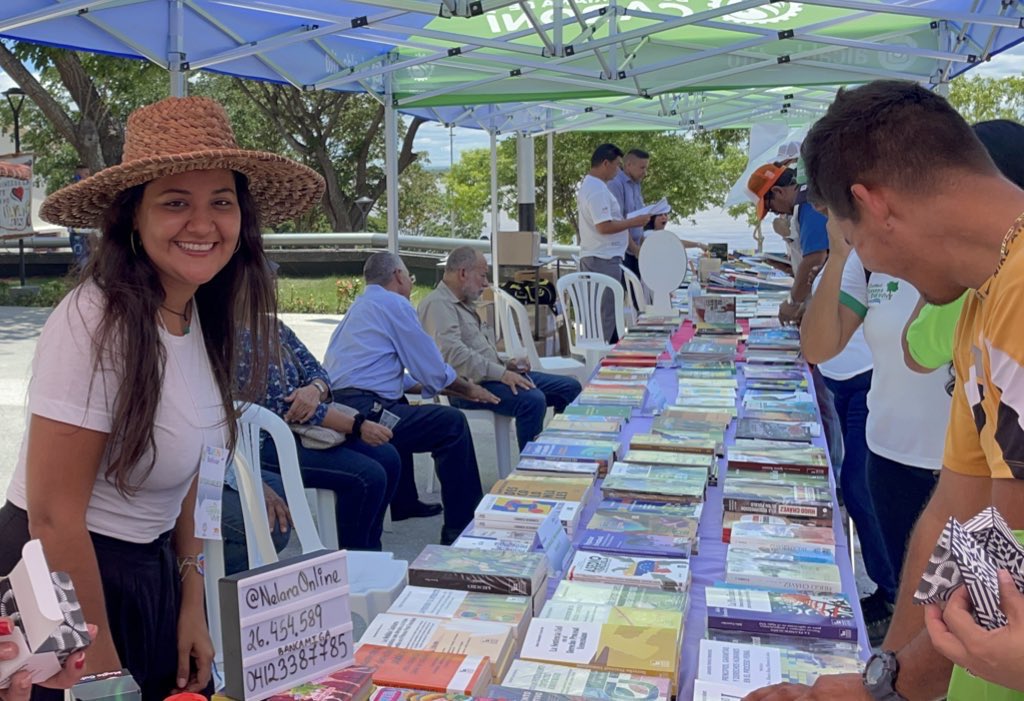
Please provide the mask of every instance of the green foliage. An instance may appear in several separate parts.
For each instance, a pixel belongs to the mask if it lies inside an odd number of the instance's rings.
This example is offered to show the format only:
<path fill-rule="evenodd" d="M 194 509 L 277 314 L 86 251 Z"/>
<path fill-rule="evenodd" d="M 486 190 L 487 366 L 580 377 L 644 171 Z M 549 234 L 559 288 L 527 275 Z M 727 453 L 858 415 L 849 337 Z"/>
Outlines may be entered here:
<path fill-rule="evenodd" d="M 1018 121 L 1024 120 L 1024 74 L 1000 78 L 985 77 L 969 73 L 953 79 L 950 84 L 949 101 L 964 117 L 970 124 L 993 119 L 1008 119 Z"/>
<path fill-rule="evenodd" d="M 0 306 L 53 307 L 57 305 L 75 285 L 77 280 L 72 276 L 57 278 L 36 278 L 28 280 L 28 286 L 36 288 L 31 291 L 22 291 L 16 288 L 20 281 L 14 280 L 0 280 Z"/>
<path fill-rule="evenodd" d="M 636 147 L 652 154 L 649 174 L 644 184 L 645 200 L 652 202 L 666 196 L 672 206 L 676 220 L 690 216 L 703 209 L 722 205 L 729 188 L 747 164 L 743 148 L 747 135 L 745 131 L 683 134 L 667 132 L 571 132 L 556 135 L 554 141 L 554 171 L 553 194 L 556 240 L 567 243 L 575 240 L 577 230 L 576 191 L 579 183 L 589 170 L 590 155 L 598 145 L 608 142 L 617 144 L 625 151 Z M 487 149 L 465 151 L 446 178 L 458 220 L 474 226 L 478 235 L 481 226 L 481 213 L 490 210 L 490 155 Z M 499 208 L 507 212 L 515 212 L 516 184 L 515 139 L 506 139 L 498 145 Z M 536 144 L 536 200 L 538 228 L 546 229 L 546 149 L 541 141 Z"/>

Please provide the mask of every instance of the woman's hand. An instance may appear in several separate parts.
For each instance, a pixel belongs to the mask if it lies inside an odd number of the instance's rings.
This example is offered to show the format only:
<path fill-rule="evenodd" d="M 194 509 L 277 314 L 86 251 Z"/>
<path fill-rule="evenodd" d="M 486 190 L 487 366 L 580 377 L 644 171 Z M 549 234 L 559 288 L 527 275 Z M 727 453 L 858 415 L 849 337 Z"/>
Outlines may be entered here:
<path fill-rule="evenodd" d="M 46 687 L 56 689 L 68 689 L 74 686 L 81 678 L 85 672 L 85 651 L 80 651 L 70 656 L 59 673 L 39 684 Z M 27 671 L 23 670 L 12 675 L 10 686 L 6 689 L 0 690 L 0 701 L 29 701 L 32 687 L 31 674 Z M 0 660 L 7 661 L 16 659 L 20 653 L 15 642 L 0 642 Z M 13 620 L 6 618 L 0 618 L 0 638 L 11 634 L 14 628 Z M 88 625 L 90 636 L 94 638 L 98 632 L 96 626 Z"/>
<path fill-rule="evenodd" d="M 361 426 L 359 438 L 369 445 L 375 447 L 382 445 L 389 442 L 393 435 L 391 430 L 378 423 L 370 421 L 365 421 Z"/>
<path fill-rule="evenodd" d="M 283 399 L 292 404 L 283 419 L 290 423 L 301 423 L 310 419 L 320 404 L 321 391 L 313 383 L 297 389 Z"/>
<path fill-rule="evenodd" d="M 179 614 L 178 627 L 178 650 L 177 691 L 201 692 L 207 688 L 212 676 L 212 664 L 214 657 L 214 649 L 205 619 L 205 611 L 201 608 L 183 606 Z"/>

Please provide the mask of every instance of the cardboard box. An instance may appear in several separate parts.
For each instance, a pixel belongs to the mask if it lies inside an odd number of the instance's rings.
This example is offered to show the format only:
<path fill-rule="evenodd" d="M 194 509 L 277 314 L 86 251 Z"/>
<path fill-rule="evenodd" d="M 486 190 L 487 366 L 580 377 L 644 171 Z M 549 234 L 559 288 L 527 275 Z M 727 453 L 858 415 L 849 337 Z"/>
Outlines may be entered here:
<path fill-rule="evenodd" d="M 540 249 L 540 232 L 504 231 L 498 231 L 496 241 L 496 251 L 499 265 L 533 265 L 538 261 Z"/>

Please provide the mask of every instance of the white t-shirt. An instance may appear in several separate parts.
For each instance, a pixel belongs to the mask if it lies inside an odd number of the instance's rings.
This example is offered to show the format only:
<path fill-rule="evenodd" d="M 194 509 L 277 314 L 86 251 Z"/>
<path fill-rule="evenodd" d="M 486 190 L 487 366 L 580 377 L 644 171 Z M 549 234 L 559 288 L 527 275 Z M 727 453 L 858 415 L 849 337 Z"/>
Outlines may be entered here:
<path fill-rule="evenodd" d="M 589 173 L 583 180 L 579 188 L 577 199 L 580 234 L 581 257 L 594 257 L 608 259 L 624 256 L 629 238 L 628 230 L 608 235 L 602 234 L 597 231 L 596 225 L 603 222 L 623 219 L 621 207 L 607 186 L 605 182 Z"/>
<path fill-rule="evenodd" d="M 167 355 L 160 401 L 155 418 L 154 435 L 157 461 L 135 495 L 122 496 L 104 476 L 109 463 L 106 455 L 102 458 L 86 514 L 86 525 L 91 532 L 135 543 L 148 543 L 174 527 L 183 500 L 197 474 L 203 445 L 226 447 L 227 435 L 223 406 L 207 356 L 198 316 L 194 307 L 190 334 L 178 338 L 161 329 L 159 333 Z M 109 434 L 112 428 L 114 399 L 119 391 L 132 392 L 139 390 L 123 385 L 118 372 L 110 368 L 95 372 L 92 337 L 103 314 L 104 296 L 96 286 L 88 282 L 69 295 L 51 312 L 36 346 L 28 395 L 28 413 Z M 26 508 L 26 461 L 27 431 L 6 498 L 17 507 Z"/>
<path fill-rule="evenodd" d="M 874 370 L 867 402 L 869 411 L 866 428 L 868 449 L 879 455 L 902 464 L 936 470 L 941 468 L 951 400 L 945 389 L 949 376 L 945 367 L 928 374 L 917 374 L 904 365 L 902 346 L 902 331 L 919 298 L 918 292 L 910 283 L 882 273 L 872 273 L 869 282 L 862 264 L 855 252 L 851 252 L 843 273 L 840 302 L 862 317 L 865 338 L 872 354 Z"/>
<path fill-rule="evenodd" d="M 848 380 L 872 369 L 873 363 L 871 352 L 864 336 L 864 327 L 862 323 L 851 337 L 845 348 L 835 357 L 817 366 L 822 375 L 829 379 L 839 381 Z M 824 267 L 822 272 L 816 277 L 812 285 L 812 295 L 817 289 L 824 273 Z"/>

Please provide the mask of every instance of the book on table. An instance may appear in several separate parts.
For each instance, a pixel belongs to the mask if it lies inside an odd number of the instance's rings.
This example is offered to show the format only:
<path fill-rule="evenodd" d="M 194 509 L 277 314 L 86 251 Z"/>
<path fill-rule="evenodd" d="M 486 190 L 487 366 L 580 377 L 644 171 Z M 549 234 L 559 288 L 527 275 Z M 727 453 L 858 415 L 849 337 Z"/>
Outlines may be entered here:
<path fill-rule="evenodd" d="M 670 682 L 666 678 L 624 672 L 600 671 L 517 659 L 502 682 L 502 686 L 549 693 L 564 694 L 575 700 L 602 701 L 621 701 L 625 699 L 642 699 L 646 701 L 670 701 Z"/>
<path fill-rule="evenodd" d="M 816 422 L 793 422 L 771 421 L 744 418 L 737 420 L 736 438 L 741 439 L 765 439 L 763 440 L 809 443 L 821 435 L 821 426 Z"/>
<path fill-rule="evenodd" d="M 429 543 L 409 566 L 408 575 L 410 585 L 455 589 L 493 594 L 528 596 L 532 599 L 534 610 L 539 610 L 542 604 L 548 569 L 546 558 L 541 553 L 515 553 L 496 551 L 451 548 Z"/>
<path fill-rule="evenodd" d="M 269 697 L 267 701 L 364 701 L 369 698 L 373 686 L 372 681 L 373 669 L 360 665 L 353 665 L 333 672 L 316 681 L 301 684 L 283 693 L 277 693 Z"/>
<path fill-rule="evenodd" d="M 519 654 L 520 659 L 607 671 L 635 673 L 666 678 L 669 682 L 669 693 L 675 695 L 680 657 L 679 645 L 680 631 L 672 628 L 635 626 L 612 623 L 569 621 L 547 618 L 535 618 L 531 623 Z"/>
<path fill-rule="evenodd" d="M 504 479 L 500 479 L 490 488 L 490 493 L 507 496 L 586 503 L 590 497 L 594 483 L 593 479 L 589 477 L 574 477 L 568 476 L 556 479 L 514 472 Z"/>
<path fill-rule="evenodd" d="M 578 526 L 581 513 L 580 502 L 537 499 L 523 497 L 505 496 L 497 494 L 486 494 L 475 509 L 474 523 L 484 528 L 494 528 L 534 532 L 550 513 L 555 513 L 571 538 Z"/>
<path fill-rule="evenodd" d="M 599 462 L 563 460 L 524 457 L 517 463 L 516 472 L 542 475 L 546 477 L 555 477 L 584 475 L 593 480 L 602 469 Z"/>
<path fill-rule="evenodd" d="M 558 584 L 550 601 L 562 601 L 619 606 L 631 608 L 649 609 L 667 612 L 680 612 L 685 617 L 689 604 L 688 592 L 682 591 L 672 591 L 643 587 L 595 582 L 562 580 Z"/>
<path fill-rule="evenodd" d="M 599 473 L 604 472 L 615 458 L 615 450 L 608 446 L 569 445 L 560 443 L 534 441 L 527 444 L 521 452 L 521 459 L 535 459 L 562 462 L 574 462 L 597 463 L 599 467 Z"/>
<path fill-rule="evenodd" d="M 839 570 L 836 564 L 787 561 L 775 558 L 771 559 L 751 556 L 743 551 L 729 551 L 726 563 L 726 583 L 797 591 L 831 593 L 842 593 L 842 584 Z"/>
<path fill-rule="evenodd" d="M 629 585 L 679 591 L 687 591 L 690 581 L 690 569 L 688 560 L 669 558 L 653 558 L 644 556 L 610 555 L 601 553 L 580 551 L 575 554 L 567 576 L 569 580 L 587 581 Z"/>
<path fill-rule="evenodd" d="M 563 415 L 570 416 L 586 416 L 599 417 L 603 419 L 621 419 L 625 422 L 629 422 L 632 414 L 632 408 L 627 406 L 591 404 L 578 404 L 574 403 L 566 407 L 563 412 Z"/>
<path fill-rule="evenodd" d="M 511 626 L 506 624 L 477 621 L 434 618 L 403 614 L 381 613 L 369 622 L 358 645 L 370 645 L 483 657 L 489 660 L 493 679 L 501 679 L 510 664 L 515 651 L 515 639 Z"/>
<path fill-rule="evenodd" d="M 777 590 L 720 586 L 705 588 L 709 637 L 714 637 L 715 632 L 744 633 L 761 639 L 765 636 L 779 639 L 780 644 L 793 637 L 823 639 L 850 643 L 855 653 L 858 639 L 857 626 L 853 608 L 848 597 L 841 593 L 789 592 Z"/>
<path fill-rule="evenodd" d="M 405 587 L 388 609 L 388 613 L 404 615 L 426 616 L 441 619 L 462 620 L 501 623 L 511 627 L 517 640 L 521 640 L 532 616 L 532 599 L 525 596 L 489 594 L 448 589 L 410 585 Z"/>
<path fill-rule="evenodd" d="M 450 692 L 475 696 L 483 695 L 492 681 L 490 660 L 486 658 L 463 655 L 371 645 L 362 645 L 355 652 L 356 663 L 373 668 L 373 683 L 379 687 L 392 687 L 418 689 L 443 693 Z"/>
<path fill-rule="evenodd" d="M 835 537 L 833 528 L 793 524 L 781 524 L 746 521 L 732 524 L 730 542 L 740 547 L 769 547 L 778 552 L 785 552 L 792 549 L 803 549 L 810 545 L 826 549 L 834 556 L 835 550 Z"/>

